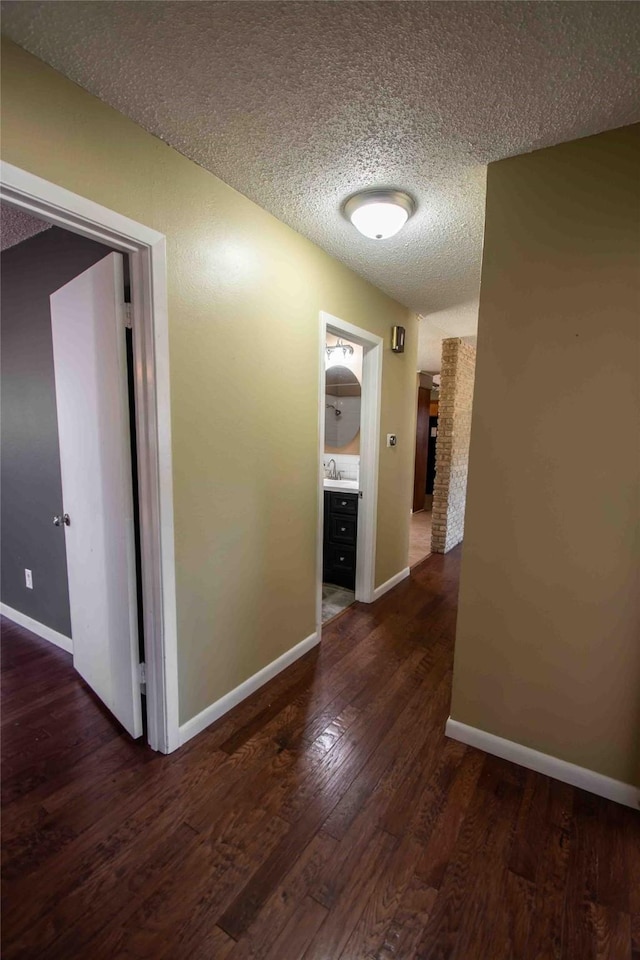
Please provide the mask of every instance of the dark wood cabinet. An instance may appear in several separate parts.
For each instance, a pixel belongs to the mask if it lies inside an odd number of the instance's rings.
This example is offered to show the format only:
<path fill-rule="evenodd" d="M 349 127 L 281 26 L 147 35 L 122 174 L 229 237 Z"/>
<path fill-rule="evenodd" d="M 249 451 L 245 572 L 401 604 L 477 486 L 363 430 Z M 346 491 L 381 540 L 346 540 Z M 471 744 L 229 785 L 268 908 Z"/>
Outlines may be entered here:
<path fill-rule="evenodd" d="M 323 581 L 355 590 L 358 497 L 358 493 L 337 493 L 330 491 L 324 491 L 324 534 L 323 557 Z"/>

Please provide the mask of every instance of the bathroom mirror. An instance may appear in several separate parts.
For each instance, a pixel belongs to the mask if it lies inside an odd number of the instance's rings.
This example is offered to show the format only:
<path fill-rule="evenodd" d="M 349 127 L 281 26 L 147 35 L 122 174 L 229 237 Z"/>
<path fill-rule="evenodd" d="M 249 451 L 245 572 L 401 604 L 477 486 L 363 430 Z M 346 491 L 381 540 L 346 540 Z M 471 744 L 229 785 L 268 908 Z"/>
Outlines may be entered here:
<path fill-rule="evenodd" d="M 333 365 L 326 370 L 325 437 L 325 447 L 339 449 L 349 445 L 359 433 L 360 425 L 361 387 L 358 379 L 350 368 L 342 365 Z"/>

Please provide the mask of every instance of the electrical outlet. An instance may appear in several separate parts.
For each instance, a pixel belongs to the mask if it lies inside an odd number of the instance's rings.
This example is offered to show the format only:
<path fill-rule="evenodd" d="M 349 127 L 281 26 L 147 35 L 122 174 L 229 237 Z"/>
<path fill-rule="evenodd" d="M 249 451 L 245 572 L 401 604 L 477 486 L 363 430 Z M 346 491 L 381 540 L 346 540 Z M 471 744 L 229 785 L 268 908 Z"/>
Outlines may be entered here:
<path fill-rule="evenodd" d="M 387 447 L 393 447 L 397 445 L 397 435 L 393 434 L 387 434 Z"/>
<path fill-rule="evenodd" d="M 33 584 L 32 571 L 25 568 L 25 583 L 27 588 L 33 589 Z"/>

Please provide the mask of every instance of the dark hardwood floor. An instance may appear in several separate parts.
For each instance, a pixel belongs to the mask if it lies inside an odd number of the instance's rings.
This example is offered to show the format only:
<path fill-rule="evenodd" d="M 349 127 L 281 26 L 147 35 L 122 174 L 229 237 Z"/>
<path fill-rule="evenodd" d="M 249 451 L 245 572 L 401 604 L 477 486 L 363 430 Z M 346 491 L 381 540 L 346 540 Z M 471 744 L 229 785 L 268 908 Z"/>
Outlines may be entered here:
<path fill-rule="evenodd" d="M 3 960 L 130 960 L 147 957 L 156 960 L 407 960 L 628 960 L 640 958 L 640 817 L 634 812 L 446 739 L 442 731 L 448 713 L 459 561 L 459 551 L 429 558 L 401 585 L 371 606 L 355 604 L 327 628 L 323 644 L 174 755 L 166 758 L 127 738 L 72 671 L 70 656 L 3 620 Z"/>

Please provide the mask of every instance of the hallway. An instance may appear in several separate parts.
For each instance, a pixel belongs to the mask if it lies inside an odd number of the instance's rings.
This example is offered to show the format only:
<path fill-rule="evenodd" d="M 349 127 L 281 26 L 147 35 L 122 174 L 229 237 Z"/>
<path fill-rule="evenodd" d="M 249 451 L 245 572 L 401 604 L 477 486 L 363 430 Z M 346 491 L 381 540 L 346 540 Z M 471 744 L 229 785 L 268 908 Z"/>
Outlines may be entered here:
<path fill-rule="evenodd" d="M 356 604 L 326 629 L 324 643 L 175 754 L 165 758 L 126 738 L 71 670 L 70 656 L 3 620 L 4 888 L 4 960 L 147 958 L 151 960 L 302 960 L 445 958 L 449 960 L 535 960 L 542 956 L 579 960 L 631 958 L 631 914 L 640 912 L 640 891 L 630 883 L 640 870 L 640 823 L 636 813 L 443 737 L 448 715 L 460 548 L 445 556 L 434 555 L 399 586 L 372 605 Z"/>

